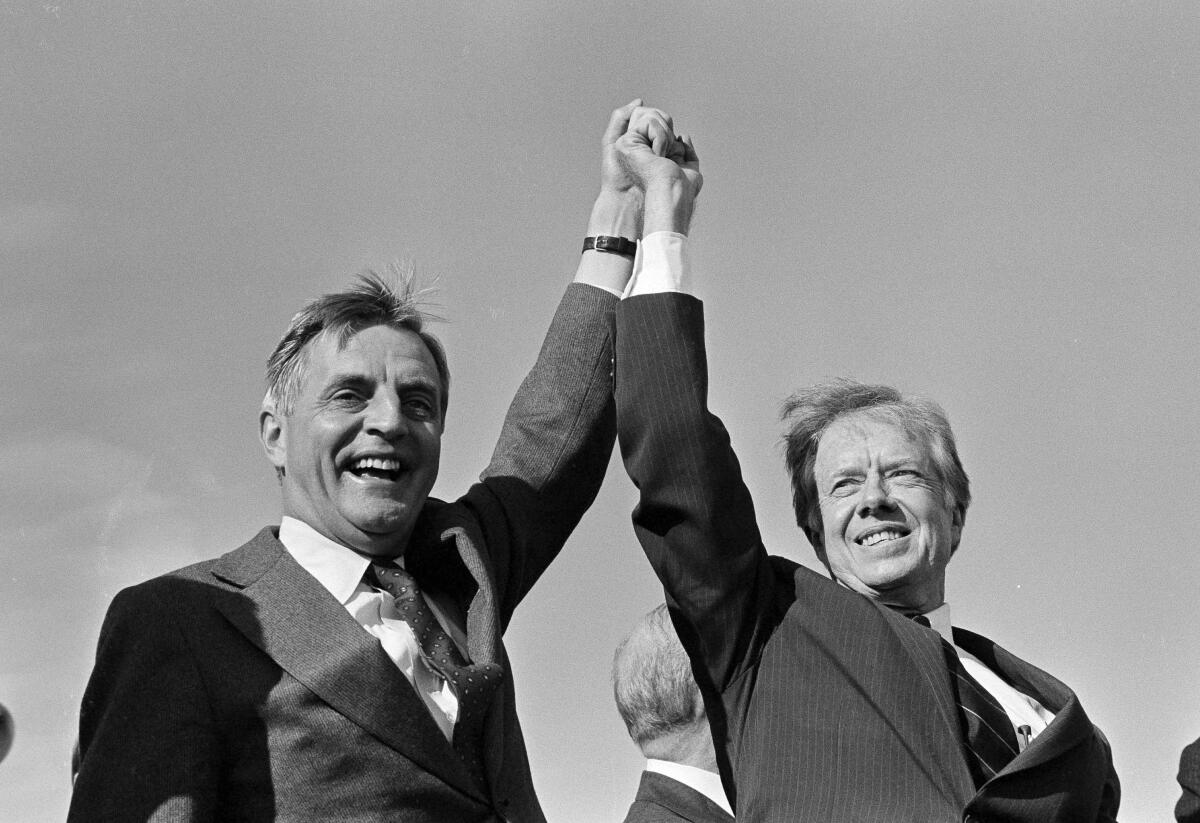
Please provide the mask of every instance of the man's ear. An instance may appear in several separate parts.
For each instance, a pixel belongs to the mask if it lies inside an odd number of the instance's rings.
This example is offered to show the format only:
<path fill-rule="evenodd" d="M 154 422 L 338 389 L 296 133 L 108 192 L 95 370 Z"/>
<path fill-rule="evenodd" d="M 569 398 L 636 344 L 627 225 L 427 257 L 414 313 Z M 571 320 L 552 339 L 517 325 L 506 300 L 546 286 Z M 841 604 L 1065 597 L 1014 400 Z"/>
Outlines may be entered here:
<path fill-rule="evenodd" d="M 259 420 L 260 428 L 260 438 L 268 459 L 280 474 L 284 471 L 286 460 L 286 419 L 276 413 L 273 406 L 264 404 L 260 412 Z"/>
<path fill-rule="evenodd" d="M 962 531 L 965 521 L 965 511 L 955 505 L 952 516 L 951 533 L 952 542 L 951 543 L 951 554 L 953 555 L 957 550 L 961 537 Z"/>
<path fill-rule="evenodd" d="M 820 530 L 805 526 L 803 531 L 813 548 L 818 558 L 824 565 L 828 566 L 825 548 L 823 544 L 823 535 Z"/>

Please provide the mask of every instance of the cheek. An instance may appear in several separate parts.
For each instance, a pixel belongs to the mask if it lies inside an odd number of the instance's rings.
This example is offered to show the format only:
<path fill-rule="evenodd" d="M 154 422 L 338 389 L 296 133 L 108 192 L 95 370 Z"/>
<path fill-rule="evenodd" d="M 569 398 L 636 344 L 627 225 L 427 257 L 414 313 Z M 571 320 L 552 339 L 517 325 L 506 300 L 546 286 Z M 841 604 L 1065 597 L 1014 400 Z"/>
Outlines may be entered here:
<path fill-rule="evenodd" d="M 922 549 L 928 554 L 949 555 L 955 540 L 953 529 L 950 521 L 939 513 L 932 513 L 928 519 L 922 521 L 920 533 Z"/>
<path fill-rule="evenodd" d="M 846 531 L 853 517 L 855 506 L 848 502 L 839 501 L 830 504 L 822 509 L 822 516 L 823 530 L 827 538 L 831 539 L 844 540 Z"/>
<path fill-rule="evenodd" d="M 440 456 L 441 435 L 439 431 L 435 429 L 427 432 L 423 444 L 423 450 L 429 459 L 436 463 Z"/>

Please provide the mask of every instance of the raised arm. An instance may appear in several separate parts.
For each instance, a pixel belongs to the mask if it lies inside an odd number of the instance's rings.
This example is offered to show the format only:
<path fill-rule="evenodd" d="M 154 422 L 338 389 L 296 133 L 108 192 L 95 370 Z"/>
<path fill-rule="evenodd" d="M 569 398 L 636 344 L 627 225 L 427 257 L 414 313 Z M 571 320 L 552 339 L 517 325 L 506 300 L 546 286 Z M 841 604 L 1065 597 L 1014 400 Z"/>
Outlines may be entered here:
<path fill-rule="evenodd" d="M 583 250 L 578 270 L 555 314 L 536 363 L 518 391 L 510 407 L 492 460 L 469 497 L 492 528 L 487 540 L 501 591 L 505 620 L 557 554 L 599 490 L 615 441 L 615 416 L 612 397 L 612 372 L 615 305 L 632 272 L 633 254 Z M 639 235 L 643 196 L 618 162 L 615 147 L 640 99 L 614 111 L 602 139 L 601 187 L 587 224 L 586 237 L 621 237 L 633 242 Z"/>
<path fill-rule="evenodd" d="M 639 539 L 673 606 L 687 626 L 677 626 L 684 644 L 697 656 L 717 689 L 723 690 L 757 653 L 769 632 L 774 611 L 771 573 L 755 520 L 753 505 L 724 426 L 707 408 L 707 377 L 701 303 L 683 293 L 628 297 L 618 310 L 617 387 L 618 430 L 625 467 L 640 493 L 633 523 Z"/>
<path fill-rule="evenodd" d="M 721 691 L 740 674 L 765 642 L 775 612 L 770 569 L 755 521 L 753 505 L 723 425 L 707 408 L 708 381 L 701 303 L 684 293 L 650 293 L 662 279 L 639 269 L 632 296 L 623 300 L 617 314 L 616 400 L 619 436 L 625 467 L 641 494 L 633 520 L 638 537 L 671 602 L 681 639 L 714 687 Z M 689 138 L 679 138 L 669 160 L 653 152 L 656 133 L 673 128 L 670 121 L 637 112 L 621 145 L 623 161 L 646 191 L 645 231 L 651 247 L 655 230 L 686 235 L 701 180 L 696 152 Z"/>

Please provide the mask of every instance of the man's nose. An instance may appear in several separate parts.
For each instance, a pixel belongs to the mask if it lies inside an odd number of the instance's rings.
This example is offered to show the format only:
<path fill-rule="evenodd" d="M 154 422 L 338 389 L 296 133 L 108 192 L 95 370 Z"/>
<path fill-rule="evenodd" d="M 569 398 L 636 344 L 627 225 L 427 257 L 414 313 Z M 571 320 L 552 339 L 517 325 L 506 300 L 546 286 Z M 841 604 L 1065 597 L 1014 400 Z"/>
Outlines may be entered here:
<path fill-rule="evenodd" d="M 893 505 L 882 476 L 878 474 L 870 474 L 866 479 L 857 509 L 858 516 L 866 516 L 874 512 L 891 509 Z"/>
<path fill-rule="evenodd" d="M 369 402 L 364 422 L 364 427 L 367 433 L 371 434 L 390 440 L 403 436 L 407 431 L 407 420 L 404 415 L 401 402 L 399 397 L 385 393 L 377 393 Z"/>

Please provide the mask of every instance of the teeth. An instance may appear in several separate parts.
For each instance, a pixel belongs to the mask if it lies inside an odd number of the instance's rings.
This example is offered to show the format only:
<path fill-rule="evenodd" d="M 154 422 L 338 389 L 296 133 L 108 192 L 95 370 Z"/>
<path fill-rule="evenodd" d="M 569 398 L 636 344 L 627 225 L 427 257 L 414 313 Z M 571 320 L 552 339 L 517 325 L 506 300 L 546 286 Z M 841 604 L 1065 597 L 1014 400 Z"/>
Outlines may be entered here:
<path fill-rule="evenodd" d="M 900 532 L 891 530 L 883 530 L 885 531 L 876 532 L 862 539 L 861 544 L 869 547 L 884 541 L 889 540 L 897 539 L 903 536 Z"/>
<path fill-rule="evenodd" d="M 361 458 L 353 462 L 351 469 L 358 470 L 371 469 L 385 471 L 397 471 L 401 468 L 399 461 L 395 459 L 375 458 Z"/>

